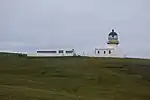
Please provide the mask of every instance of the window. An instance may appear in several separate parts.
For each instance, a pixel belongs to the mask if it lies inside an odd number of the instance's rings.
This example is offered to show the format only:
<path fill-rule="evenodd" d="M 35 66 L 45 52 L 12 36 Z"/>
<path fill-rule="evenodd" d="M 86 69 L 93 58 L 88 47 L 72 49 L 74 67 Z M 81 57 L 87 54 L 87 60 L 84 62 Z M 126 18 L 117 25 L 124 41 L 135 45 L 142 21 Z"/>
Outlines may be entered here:
<path fill-rule="evenodd" d="M 109 50 L 109 54 L 111 54 L 111 50 Z"/>
<path fill-rule="evenodd" d="M 106 51 L 104 51 L 104 54 L 106 54 Z"/>
<path fill-rule="evenodd" d="M 73 51 L 66 51 L 66 53 L 73 53 Z"/>
<path fill-rule="evenodd" d="M 100 54 L 100 51 L 97 51 L 98 54 Z"/>
<path fill-rule="evenodd" d="M 55 51 L 37 51 L 37 53 L 58 53 Z"/>
<path fill-rule="evenodd" d="M 63 50 L 59 50 L 59 53 L 63 53 Z"/>
<path fill-rule="evenodd" d="M 109 35 L 108 40 L 118 40 L 118 36 L 116 35 L 112 35 L 114 36 L 110 36 Z"/>

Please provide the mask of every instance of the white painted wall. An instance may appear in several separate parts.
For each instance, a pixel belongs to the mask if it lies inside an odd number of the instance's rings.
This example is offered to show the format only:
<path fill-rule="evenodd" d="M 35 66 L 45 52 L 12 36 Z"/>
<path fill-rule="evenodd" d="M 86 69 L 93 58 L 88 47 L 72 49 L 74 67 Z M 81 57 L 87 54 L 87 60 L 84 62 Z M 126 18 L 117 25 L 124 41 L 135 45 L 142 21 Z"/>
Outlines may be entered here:
<path fill-rule="evenodd" d="M 117 50 L 113 48 L 106 48 L 104 49 L 95 49 L 94 56 L 95 57 L 119 57 L 118 53 L 117 55 Z M 109 54 L 109 51 L 111 51 L 111 54 Z M 98 53 L 99 50 L 99 55 Z M 104 53 L 105 50 L 105 55 Z"/>
<path fill-rule="evenodd" d="M 107 48 L 111 48 L 116 49 L 118 48 L 118 45 L 114 44 L 109 44 L 108 43 Z"/>
<path fill-rule="evenodd" d="M 44 56 L 47 57 L 45 56 L 49 57 L 48 56 L 52 57 L 63 56 L 73 56 L 73 54 L 67 54 L 65 53 L 61 54 L 55 53 L 57 54 L 47 53 L 37 53 L 37 56 L 42 56 L 40 57 Z"/>

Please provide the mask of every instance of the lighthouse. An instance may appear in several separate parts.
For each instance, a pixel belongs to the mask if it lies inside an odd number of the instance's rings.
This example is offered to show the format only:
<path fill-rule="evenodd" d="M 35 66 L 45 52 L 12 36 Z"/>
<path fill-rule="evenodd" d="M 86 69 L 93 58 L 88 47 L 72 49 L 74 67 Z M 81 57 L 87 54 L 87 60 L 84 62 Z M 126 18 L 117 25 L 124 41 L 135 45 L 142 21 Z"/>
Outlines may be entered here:
<path fill-rule="evenodd" d="M 112 31 L 108 34 L 108 38 L 106 42 L 106 47 L 104 48 L 95 48 L 94 52 L 94 56 L 97 57 L 119 57 L 118 47 L 119 43 L 119 40 L 118 35 L 114 30 L 113 28 Z"/>
<path fill-rule="evenodd" d="M 112 29 L 112 33 L 111 31 L 108 36 L 107 47 L 110 48 L 117 49 L 117 48 L 119 44 L 118 34 L 113 30 L 115 29 Z"/>

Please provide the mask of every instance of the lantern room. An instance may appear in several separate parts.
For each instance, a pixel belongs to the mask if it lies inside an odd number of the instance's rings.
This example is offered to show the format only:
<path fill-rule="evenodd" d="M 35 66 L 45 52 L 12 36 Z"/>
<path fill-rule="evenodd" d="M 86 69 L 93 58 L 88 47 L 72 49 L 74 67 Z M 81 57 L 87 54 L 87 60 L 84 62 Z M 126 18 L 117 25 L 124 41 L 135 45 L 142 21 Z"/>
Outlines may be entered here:
<path fill-rule="evenodd" d="M 118 45 L 119 44 L 118 35 L 114 30 L 114 29 L 111 30 L 113 31 L 109 33 L 108 38 L 107 44 L 114 44 Z"/>

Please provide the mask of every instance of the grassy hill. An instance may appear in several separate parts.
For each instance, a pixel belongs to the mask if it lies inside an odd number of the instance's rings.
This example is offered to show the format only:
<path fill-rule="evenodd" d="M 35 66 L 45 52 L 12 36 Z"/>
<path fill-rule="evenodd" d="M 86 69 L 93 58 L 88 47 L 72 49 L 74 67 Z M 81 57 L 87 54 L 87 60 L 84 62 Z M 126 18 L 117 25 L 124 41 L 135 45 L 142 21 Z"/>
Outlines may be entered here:
<path fill-rule="evenodd" d="M 150 60 L 134 59 L 123 59 L 101 58 L 76 57 L 71 57 L 49 58 L 28 58 L 24 55 L 12 54 L 7 54 L 1 53 L 0 56 L 0 100 L 150 100 Z"/>

